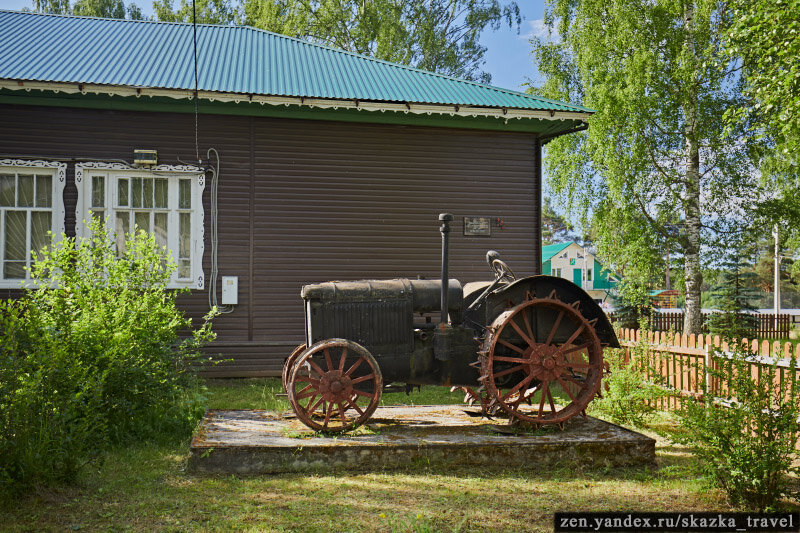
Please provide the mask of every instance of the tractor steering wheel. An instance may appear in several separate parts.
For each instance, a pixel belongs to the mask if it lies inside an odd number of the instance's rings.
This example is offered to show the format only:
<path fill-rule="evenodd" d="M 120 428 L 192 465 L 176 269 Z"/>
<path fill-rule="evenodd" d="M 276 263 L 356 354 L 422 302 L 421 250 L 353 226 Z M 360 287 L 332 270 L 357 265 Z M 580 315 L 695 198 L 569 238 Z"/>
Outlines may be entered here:
<path fill-rule="evenodd" d="M 503 260 L 499 259 L 493 259 L 490 264 L 491 268 L 495 275 L 495 279 L 499 281 L 504 280 L 510 283 L 516 280 L 516 276 L 507 264 Z"/>

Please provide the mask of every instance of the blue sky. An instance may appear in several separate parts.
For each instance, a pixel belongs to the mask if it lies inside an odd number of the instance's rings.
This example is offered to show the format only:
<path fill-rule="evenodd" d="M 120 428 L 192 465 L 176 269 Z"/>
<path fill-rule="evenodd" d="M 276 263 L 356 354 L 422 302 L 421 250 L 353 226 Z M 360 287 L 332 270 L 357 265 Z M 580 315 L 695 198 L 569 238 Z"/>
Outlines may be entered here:
<path fill-rule="evenodd" d="M 519 33 L 506 27 L 502 28 L 496 32 L 485 32 L 481 41 L 487 48 L 484 70 L 492 74 L 492 84 L 500 87 L 517 90 L 522 90 L 522 84 L 531 79 L 536 80 L 537 75 L 530 54 L 529 36 L 541 31 L 544 8 L 544 0 L 517 0 L 524 18 Z M 20 10 L 33 5 L 33 0 L 0 0 L 0 9 Z M 152 14 L 152 2 L 148 0 L 134 0 L 133 3 L 138 4 L 146 15 Z"/>
<path fill-rule="evenodd" d="M 537 81 L 538 74 L 533 64 L 529 40 L 532 35 L 541 35 L 543 28 L 544 0 L 523 0 L 518 2 L 523 18 L 519 34 L 507 28 L 502 28 L 496 32 L 486 32 L 482 38 L 482 43 L 487 46 L 485 70 L 492 74 L 492 84 L 501 87 L 517 90 L 522 90 L 521 85 L 529 80 Z"/>

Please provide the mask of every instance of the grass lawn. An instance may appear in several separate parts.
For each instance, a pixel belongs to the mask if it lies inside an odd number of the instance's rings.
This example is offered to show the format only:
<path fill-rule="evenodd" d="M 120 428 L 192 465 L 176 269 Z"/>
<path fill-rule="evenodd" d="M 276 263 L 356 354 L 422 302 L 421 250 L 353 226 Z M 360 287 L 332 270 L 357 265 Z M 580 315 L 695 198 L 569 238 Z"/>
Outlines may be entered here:
<path fill-rule="evenodd" d="M 400 471 L 333 475 L 295 474 L 241 478 L 228 476 L 198 477 L 185 472 L 189 444 L 136 446 L 109 452 L 102 460 L 88 465 L 78 486 L 42 490 L 0 511 L 0 529 L 7 531 L 187 531 L 492 531 L 552 531 L 553 511 L 671 511 L 676 510 L 719 511 L 731 510 L 720 491 L 708 488 L 692 469 L 692 460 L 684 450 L 659 439 L 657 471 L 632 469 L 584 470 L 568 467 L 540 471 L 533 456 L 530 468 L 489 470 L 417 467 Z M 252 379 L 248 380 L 214 380 L 208 384 L 208 408 L 286 408 L 285 400 L 274 396 L 281 391 L 279 379 Z M 384 395 L 386 404 L 460 403 L 462 395 L 432 386 L 406 396 L 403 392 Z"/>

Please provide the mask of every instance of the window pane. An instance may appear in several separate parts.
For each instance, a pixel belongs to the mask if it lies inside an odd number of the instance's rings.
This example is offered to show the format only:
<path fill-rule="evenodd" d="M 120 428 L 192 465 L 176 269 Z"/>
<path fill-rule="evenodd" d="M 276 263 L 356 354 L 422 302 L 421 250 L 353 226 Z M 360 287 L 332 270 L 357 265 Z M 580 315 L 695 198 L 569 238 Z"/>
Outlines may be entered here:
<path fill-rule="evenodd" d="M 148 233 L 150 232 L 150 213 L 146 212 L 135 212 L 135 223 L 138 229 L 142 230 Z"/>
<path fill-rule="evenodd" d="M 142 196 L 143 178 L 132 178 L 132 207 L 142 207 Z"/>
<path fill-rule="evenodd" d="M 46 175 L 36 175 L 36 207 L 52 207 L 52 176 Z"/>
<path fill-rule="evenodd" d="M 3 277 L 6 279 L 25 279 L 25 262 L 16 262 L 6 261 L 4 264 L 4 268 Z"/>
<path fill-rule="evenodd" d="M 154 213 L 154 234 L 156 242 L 159 248 L 166 247 L 167 245 L 167 233 L 168 227 L 167 223 L 168 217 L 167 213 Z"/>
<path fill-rule="evenodd" d="M 15 202 L 16 178 L 14 174 L 0 174 L 0 206 L 15 206 Z"/>
<path fill-rule="evenodd" d="M 105 180 L 104 176 L 92 176 L 92 207 L 104 207 L 105 203 Z"/>
<path fill-rule="evenodd" d="M 37 259 L 41 259 L 40 251 L 46 246 L 50 244 L 50 237 L 48 233 L 51 229 L 51 212 L 43 211 L 33 211 L 31 214 L 31 228 L 32 232 L 31 239 L 31 249 L 37 253 Z"/>
<path fill-rule="evenodd" d="M 180 213 L 179 224 L 180 222 L 179 233 L 179 258 L 190 258 L 190 243 L 191 239 L 190 218 L 190 213 Z"/>
<path fill-rule="evenodd" d="M 191 277 L 191 266 L 190 262 L 191 252 L 191 213 L 180 213 L 179 218 L 179 244 L 178 277 L 184 279 Z"/>
<path fill-rule="evenodd" d="M 100 220 L 100 221 L 104 223 L 105 219 L 105 210 L 99 209 L 91 209 L 90 212 L 92 217 Z"/>
<path fill-rule="evenodd" d="M 27 211 L 6 211 L 4 224 L 5 242 L 5 247 L 4 260 L 11 260 L 26 261 L 26 227 Z"/>
<path fill-rule="evenodd" d="M 143 203 L 142 207 L 148 208 L 152 208 L 153 206 L 154 186 L 152 178 L 145 178 L 143 181 Z"/>
<path fill-rule="evenodd" d="M 191 179 L 181 179 L 179 182 L 179 209 L 191 209 Z"/>
<path fill-rule="evenodd" d="M 116 212 L 116 222 L 115 227 L 117 251 L 120 257 L 126 249 L 125 236 L 130 230 L 129 216 L 129 212 Z"/>
<path fill-rule="evenodd" d="M 155 179 L 155 208 L 168 208 L 168 179 Z"/>
<path fill-rule="evenodd" d="M 122 207 L 127 207 L 129 200 L 129 180 L 126 178 L 122 178 L 118 180 L 118 205 Z"/>
<path fill-rule="evenodd" d="M 190 261 L 188 260 L 180 260 L 178 270 L 178 277 L 184 279 L 191 278 L 191 274 Z"/>
<path fill-rule="evenodd" d="M 34 175 L 28 175 L 18 174 L 18 206 L 23 207 L 32 207 L 34 204 Z"/>

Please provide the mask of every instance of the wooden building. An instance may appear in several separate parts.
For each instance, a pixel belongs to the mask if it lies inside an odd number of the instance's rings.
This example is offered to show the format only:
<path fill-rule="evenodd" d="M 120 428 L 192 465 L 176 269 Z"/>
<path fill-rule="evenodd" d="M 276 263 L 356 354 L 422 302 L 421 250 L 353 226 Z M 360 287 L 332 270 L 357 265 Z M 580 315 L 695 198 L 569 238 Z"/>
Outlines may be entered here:
<path fill-rule="evenodd" d="M 81 236 L 89 213 L 102 215 L 111 229 L 121 232 L 137 225 L 150 231 L 171 250 L 178 267 L 171 284 L 192 289 L 179 302 L 193 316 L 203 315 L 215 299 L 222 304 L 222 278 L 227 282 L 225 296 L 236 299 L 214 323 L 218 338 L 211 352 L 233 360 L 208 370 L 211 376 L 279 375 L 283 358 L 304 339 L 300 288 L 304 284 L 332 279 L 438 277 L 440 264 L 438 213 L 455 213 L 450 272 L 464 282 L 490 278 L 484 252 L 495 248 L 520 276 L 540 273 L 541 145 L 553 137 L 585 128 L 590 109 L 413 69 L 246 27 L 198 25 L 196 64 L 192 25 L 86 18 L 0 11 L 0 297 L 13 297 L 25 281 L 28 251 L 47 243 L 46 231 Z"/>
<path fill-rule="evenodd" d="M 678 300 L 680 295 L 680 291 L 673 289 L 667 289 L 665 290 L 653 290 L 649 291 L 650 300 L 654 308 L 659 309 L 678 309 Z"/>
<path fill-rule="evenodd" d="M 547 245 L 542 248 L 542 274 L 550 275 L 570 280 L 582 288 L 599 304 L 606 304 L 606 308 L 610 305 L 612 297 L 616 291 L 619 280 L 591 253 L 584 247 L 574 242 L 564 242 Z"/>

